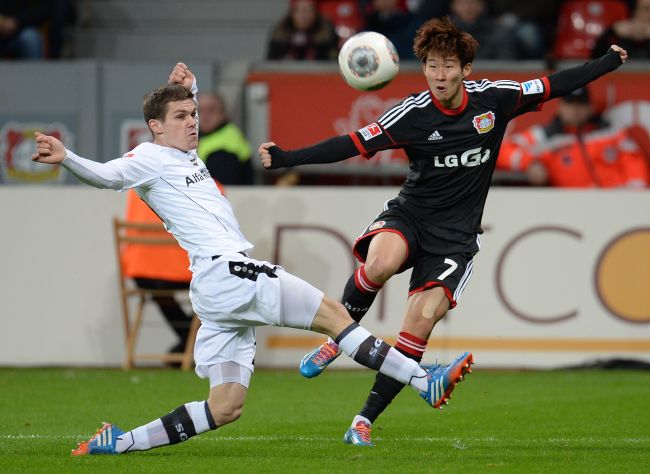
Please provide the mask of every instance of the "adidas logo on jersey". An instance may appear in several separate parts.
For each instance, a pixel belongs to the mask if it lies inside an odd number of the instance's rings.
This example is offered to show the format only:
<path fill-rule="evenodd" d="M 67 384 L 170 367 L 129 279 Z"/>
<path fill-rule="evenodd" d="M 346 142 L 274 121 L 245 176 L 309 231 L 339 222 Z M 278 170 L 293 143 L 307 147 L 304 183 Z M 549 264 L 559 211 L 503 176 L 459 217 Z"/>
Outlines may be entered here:
<path fill-rule="evenodd" d="M 442 135 L 437 131 L 439 130 L 435 130 L 428 138 L 429 142 L 430 141 L 440 140 L 443 139 Z"/>

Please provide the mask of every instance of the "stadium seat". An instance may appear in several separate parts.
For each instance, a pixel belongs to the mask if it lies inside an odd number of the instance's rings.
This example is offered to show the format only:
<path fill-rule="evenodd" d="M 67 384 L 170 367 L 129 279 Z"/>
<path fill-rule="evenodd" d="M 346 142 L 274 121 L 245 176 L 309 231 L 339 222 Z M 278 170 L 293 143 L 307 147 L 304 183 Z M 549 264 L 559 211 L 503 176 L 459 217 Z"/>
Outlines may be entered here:
<path fill-rule="evenodd" d="M 590 57 L 593 48 L 597 39 L 612 23 L 629 17 L 628 7 L 625 1 L 609 0 L 575 0 L 562 3 L 559 13 L 553 54 L 556 59 L 586 59 Z"/>
<path fill-rule="evenodd" d="M 164 363 L 180 362 L 182 370 L 189 370 L 193 364 L 193 352 L 195 339 L 200 323 L 197 317 L 193 315 L 190 325 L 189 336 L 183 352 L 175 353 L 137 353 L 137 345 L 143 323 L 145 304 L 153 302 L 154 296 L 167 297 L 183 297 L 187 299 L 188 290 L 157 290 L 145 289 L 136 287 L 125 274 L 122 255 L 127 245 L 150 246 L 177 246 L 175 239 L 158 223 L 130 222 L 114 217 L 113 225 L 118 271 L 119 289 L 121 301 L 126 345 L 125 369 L 133 368 L 137 361 L 160 361 Z M 135 314 L 131 315 L 132 300 L 136 300 Z"/>

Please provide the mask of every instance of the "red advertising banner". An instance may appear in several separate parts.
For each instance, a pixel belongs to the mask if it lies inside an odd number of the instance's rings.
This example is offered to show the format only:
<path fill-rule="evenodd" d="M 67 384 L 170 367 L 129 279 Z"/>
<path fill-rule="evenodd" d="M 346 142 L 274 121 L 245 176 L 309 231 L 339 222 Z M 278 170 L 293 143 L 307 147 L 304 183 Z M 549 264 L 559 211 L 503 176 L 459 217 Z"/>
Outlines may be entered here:
<path fill-rule="evenodd" d="M 305 146 L 332 136 L 349 133 L 375 121 L 384 111 L 411 93 L 420 92 L 426 89 L 427 85 L 422 73 L 418 71 L 402 71 L 394 81 L 382 90 L 370 92 L 359 92 L 346 85 L 337 72 L 268 72 L 252 72 L 248 78 L 247 83 L 264 83 L 268 86 L 269 137 L 284 148 L 295 148 Z M 650 101 L 650 90 L 646 87 L 650 80 L 650 72 L 614 72 L 589 85 L 598 109 L 602 110 L 624 101 Z M 508 79 L 522 82 L 547 75 L 546 71 L 485 71 L 476 70 L 469 78 L 477 80 L 484 78 L 491 80 Z M 555 101 L 549 101 L 540 112 L 526 114 L 513 121 L 509 129 L 509 133 L 522 130 L 535 124 L 544 123 L 551 119 L 557 106 Z M 349 159 L 346 164 L 373 166 L 399 161 L 404 158 L 401 152 L 386 151 L 367 161 L 361 158 Z M 636 123 L 640 119 L 631 119 L 627 121 Z"/>

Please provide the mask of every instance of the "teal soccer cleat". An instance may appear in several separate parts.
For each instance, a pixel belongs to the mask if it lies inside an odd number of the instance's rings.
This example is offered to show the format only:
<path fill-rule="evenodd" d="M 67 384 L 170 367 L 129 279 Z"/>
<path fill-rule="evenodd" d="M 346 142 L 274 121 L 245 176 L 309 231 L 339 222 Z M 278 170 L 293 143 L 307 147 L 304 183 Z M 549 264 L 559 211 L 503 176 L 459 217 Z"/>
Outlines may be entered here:
<path fill-rule="evenodd" d="M 330 337 L 326 342 L 306 355 L 301 360 L 299 369 L 301 374 L 306 378 L 312 378 L 317 376 L 331 363 L 339 356 L 341 352 L 339 346 Z"/>
<path fill-rule="evenodd" d="M 119 454 L 115 451 L 118 438 L 125 433 L 120 428 L 108 423 L 103 423 L 103 426 L 87 441 L 78 444 L 77 448 L 72 451 L 73 456 L 104 454 Z"/>
<path fill-rule="evenodd" d="M 463 380 L 465 375 L 471 372 L 471 366 L 474 362 L 472 354 L 468 352 L 462 354 L 455 359 L 447 366 L 433 366 L 427 369 L 427 374 L 428 390 L 420 392 L 420 395 L 427 403 L 435 408 L 439 408 L 448 403 L 451 393 L 459 382 Z"/>
<path fill-rule="evenodd" d="M 350 427 L 346 432 L 343 439 L 344 443 L 359 446 L 374 446 L 371 440 L 371 425 L 363 421 L 358 421 L 354 427 Z"/>

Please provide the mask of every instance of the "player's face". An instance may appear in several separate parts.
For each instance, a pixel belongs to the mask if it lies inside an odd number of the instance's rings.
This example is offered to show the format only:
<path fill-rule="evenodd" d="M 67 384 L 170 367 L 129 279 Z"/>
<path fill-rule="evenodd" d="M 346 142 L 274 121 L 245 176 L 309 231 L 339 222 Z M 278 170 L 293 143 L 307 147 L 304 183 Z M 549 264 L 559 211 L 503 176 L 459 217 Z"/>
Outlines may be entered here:
<path fill-rule="evenodd" d="M 463 92 L 462 81 L 471 73 L 471 64 L 461 65 L 460 60 L 456 57 L 452 57 L 446 58 L 430 52 L 426 61 L 423 65 L 423 71 L 433 95 L 442 105 L 449 109 L 454 109 L 461 105 L 463 97 Z"/>
<path fill-rule="evenodd" d="M 164 121 L 152 120 L 150 124 L 154 133 L 154 142 L 161 145 L 178 149 L 184 152 L 197 148 L 198 142 L 197 110 L 193 99 L 185 99 L 185 100 L 168 103 Z"/>

